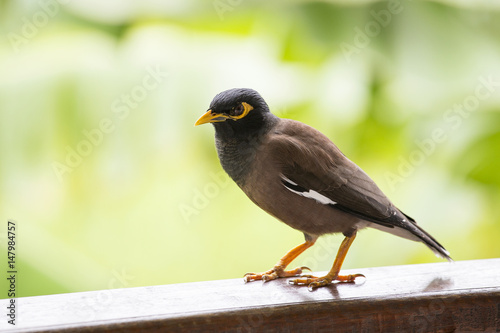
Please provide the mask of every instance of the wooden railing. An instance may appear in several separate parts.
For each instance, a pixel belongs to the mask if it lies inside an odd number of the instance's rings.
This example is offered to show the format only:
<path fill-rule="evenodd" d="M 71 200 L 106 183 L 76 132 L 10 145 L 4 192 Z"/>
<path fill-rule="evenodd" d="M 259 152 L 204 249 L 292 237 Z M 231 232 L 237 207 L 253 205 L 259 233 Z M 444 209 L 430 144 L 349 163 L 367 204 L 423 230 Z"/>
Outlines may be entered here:
<path fill-rule="evenodd" d="M 28 332 L 80 331 L 87 332 L 256 332 L 467 332 L 500 331 L 500 258 L 473 261 L 359 269 L 347 273 L 362 273 L 367 277 L 363 283 L 334 285 L 309 292 L 307 288 L 289 285 L 285 279 L 265 283 L 255 282 L 245 284 L 242 279 L 238 279 L 167 285 L 30 297 L 16 299 L 16 326 L 7 324 L 8 317 L 2 314 L 1 331 L 8 330 Z M 5 312 L 10 300 L 2 299 L 0 308 Z"/>

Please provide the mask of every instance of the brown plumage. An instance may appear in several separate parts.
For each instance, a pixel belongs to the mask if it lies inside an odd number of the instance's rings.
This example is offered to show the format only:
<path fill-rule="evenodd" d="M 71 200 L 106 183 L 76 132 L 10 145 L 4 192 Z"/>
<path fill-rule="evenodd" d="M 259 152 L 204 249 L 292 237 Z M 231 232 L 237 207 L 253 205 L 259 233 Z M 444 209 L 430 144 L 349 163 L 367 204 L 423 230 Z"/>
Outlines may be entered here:
<path fill-rule="evenodd" d="M 250 273 L 245 276 L 246 281 L 271 279 L 301 275 L 303 267 L 285 272 L 285 267 L 302 252 L 313 244 L 320 235 L 331 233 L 342 233 L 346 236 L 331 271 L 324 277 L 305 275 L 290 282 L 295 284 L 308 285 L 310 289 L 327 285 L 333 281 L 352 282 L 357 276 L 340 276 L 339 271 L 346 253 L 356 235 L 357 230 L 367 227 L 379 229 L 411 240 L 423 242 L 439 256 L 451 260 L 447 251 L 431 236 L 416 224 L 414 220 L 396 208 L 364 171 L 351 161 L 323 134 L 311 127 L 299 122 L 274 116 L 263 99 L 256 91 L 249 89 L 231 89 L 218 94 L 212 102 L 208 111 L 197 121 L 196 125 L 210 122 L 214 125 L 218 155 L 224 169 L 255 204 L 284 223 L 304 233 L 306 242 L 289 251 L 270 271 L 258 274 Z"/>

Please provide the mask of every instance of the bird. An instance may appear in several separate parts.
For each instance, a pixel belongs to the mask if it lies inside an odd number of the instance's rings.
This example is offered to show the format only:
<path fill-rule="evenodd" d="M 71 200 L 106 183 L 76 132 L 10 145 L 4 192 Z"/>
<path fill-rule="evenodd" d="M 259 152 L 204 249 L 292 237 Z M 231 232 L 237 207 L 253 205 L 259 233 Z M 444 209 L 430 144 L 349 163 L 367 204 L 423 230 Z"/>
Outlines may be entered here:
<path fill-rule="evenodd" d="M 214 97 L 207 111 L 195 122 L 195 126 L 211 123 L 215 130 L 215 145 L 222 168 L 242 190 L 252 202 L 277 219 L 304 234 L 305 241 L 288 252 L 269 270 L 261 273 L 247 273 L 244 277 L 245 282 L 261 280 L 265 282 L 281 278 L 296 277 L 287 281 L 294 285 L 307 286 L 310 291 L 335 283 L 354 283 L 358 277 L 367 278 L 362 274 L 341 275 L 340 270 L 347 253 L 359 230 L 366 228 L 374 228 L 407 239 L 424 243 L 439 257 L 452 261 L 449 252 L 428 233 L 418 225 L 415 220 L 398 209 L 363 170 L 344 155 L 336 145 L 323 133 L 301 122 L 276 116 L 270 110 L 268 105 L 258 92 L 249 88 L 233 88 L 219 93 Z M 309 268 L 303 266 L 287 270 L 287 266 L 304 251 L 312 246 L 321 235 L 342 233 L 344 237 L 330 271 L 326 275 L 318 277 L 301 273 Z"/>

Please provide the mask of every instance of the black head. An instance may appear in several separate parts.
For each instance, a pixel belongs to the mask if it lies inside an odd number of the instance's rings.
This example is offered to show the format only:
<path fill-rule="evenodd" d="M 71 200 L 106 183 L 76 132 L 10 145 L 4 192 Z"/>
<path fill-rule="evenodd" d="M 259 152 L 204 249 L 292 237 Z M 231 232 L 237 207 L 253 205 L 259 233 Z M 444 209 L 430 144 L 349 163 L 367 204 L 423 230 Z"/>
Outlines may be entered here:
<path fill-rule="evenodd" d="M 275 117 L 270 112 L 267 104 L 257 91 L 252 89 L 244 88 L 234 88 L 222 92 L 216 95 L 212 101 L 209 110 L 198 119 L 195 126 L 207 123 L 212 123 L 219 134 L 223 134 L 231 136 L 244 136 L 262 129 Z"/>

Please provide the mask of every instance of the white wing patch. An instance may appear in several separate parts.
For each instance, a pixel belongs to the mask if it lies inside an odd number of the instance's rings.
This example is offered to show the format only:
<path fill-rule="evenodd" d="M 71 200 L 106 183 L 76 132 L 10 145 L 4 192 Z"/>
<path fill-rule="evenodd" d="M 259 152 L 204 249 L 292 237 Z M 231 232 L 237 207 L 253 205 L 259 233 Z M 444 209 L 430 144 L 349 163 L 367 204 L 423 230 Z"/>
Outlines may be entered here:
<path fill-rule="evenodd" d="M 283 175 L 281 175 L 282 182 L 286 189 L 298 195 L 308 198 L 313 199 L 319 203 L 326 205 L 336 205 L 336 202 L 317 192 L 313 190 L 309 189 L 309 190 L 302 187 L 296 183 L 292 181 Z"/>

